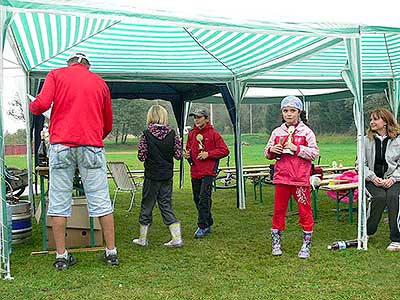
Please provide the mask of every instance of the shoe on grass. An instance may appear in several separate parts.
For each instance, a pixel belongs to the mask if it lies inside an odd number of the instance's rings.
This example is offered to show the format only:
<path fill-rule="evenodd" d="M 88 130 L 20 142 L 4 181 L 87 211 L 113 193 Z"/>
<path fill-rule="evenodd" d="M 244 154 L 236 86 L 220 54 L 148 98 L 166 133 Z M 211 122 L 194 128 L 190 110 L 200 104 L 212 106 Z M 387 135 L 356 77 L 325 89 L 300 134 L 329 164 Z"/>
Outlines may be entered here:
<path fill-rule="evenodd" d="M 104 251 L 103 258 L 104 262 L 111 266 L 118 266 L 119 264 L 118 255 L 116 254 L 112 254 L 106 255 L 106 251 Z"/>
<path fill-rule="evenodd" d="M 400 242 L 391 242 L 387 248 L 388 251 L 400 251 Z"/>
<path fill-rule="evenodd" d="M 68 269 L 68 268 L 76 263 L 76 258 L 72 255 L 70 254 L 69 253 L 67 258 L 62 257 L 56 258 L 54 263 L 53 264 L 56 269 L 59 270 L 59 271 Z"/>
<path fill-rule="evenodd" d="M 194 238 L 203 238 L 205 235 L 210 233 L 211 231 L 211 227 L 201 228 L 200 227 L 195 231 Z"/>

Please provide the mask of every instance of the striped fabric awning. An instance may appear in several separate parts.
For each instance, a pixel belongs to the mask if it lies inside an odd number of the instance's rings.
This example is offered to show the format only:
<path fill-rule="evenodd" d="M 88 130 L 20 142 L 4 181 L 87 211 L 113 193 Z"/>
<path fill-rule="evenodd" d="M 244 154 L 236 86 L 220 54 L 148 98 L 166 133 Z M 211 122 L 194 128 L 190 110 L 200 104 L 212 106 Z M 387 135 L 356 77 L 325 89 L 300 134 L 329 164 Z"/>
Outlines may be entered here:
<path fill-rule="evenodd" d="M 300 86 L 318 82 L 335 83 L 339 86 L 344 86 L 340 74 L 347 60 L 343 38 L 361 33 L 362 41 L 362 75 L 365 82 L 384 82 L 400 78 L 400 36 L 396 28 L 361 27 L 357 26 L 330 24 L 301 24 L 254 22 L 244 22 L 239 25 L 224 19 L 193 19 L 164 15 L 152 16 L 160 19 L 151 19 L 149 14 L 132 11 L 121 12 L 122 6 L 110 11 L 109 17 L 101 8 L 95 12 L 89 4 L 94 1 L 85 1 L 89 6 L 77 7 L 77 14 L 69 14 L 62 11 L 71 8 L 56 1 L 48 1 L 52 6 L 44 1 L 37 1 L 29 6 L 25 1 L 8 1 L 7 9 L 14 14 L 9 29 L 9 34 L 14 42 L 24 69 L 33 77 L 41 78 L 52 69 L 64 66 L 70 54 L 74 52 L 85 52 L 89 57 L 92 65 L 91 69 L 106 79 L 118 79 L 142 81 L 211 82 L 225 83 L 235 78 L 256 85 L 291 82 Z M 77 4 L 76 0 L 62 2 Z M 55 14 L 56 7 L 61 12 Z"/>

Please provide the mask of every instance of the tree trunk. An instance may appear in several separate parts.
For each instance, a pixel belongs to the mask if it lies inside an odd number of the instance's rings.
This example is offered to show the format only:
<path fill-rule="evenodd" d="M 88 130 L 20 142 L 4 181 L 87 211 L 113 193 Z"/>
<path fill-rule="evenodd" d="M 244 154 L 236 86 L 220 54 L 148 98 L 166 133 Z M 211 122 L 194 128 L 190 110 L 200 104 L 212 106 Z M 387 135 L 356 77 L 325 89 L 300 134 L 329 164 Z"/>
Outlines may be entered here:
<path fill-rule="evenodd" d="M 115 135 L 115 144 L 118 144 L 119 131 L 117 128 Z"/>

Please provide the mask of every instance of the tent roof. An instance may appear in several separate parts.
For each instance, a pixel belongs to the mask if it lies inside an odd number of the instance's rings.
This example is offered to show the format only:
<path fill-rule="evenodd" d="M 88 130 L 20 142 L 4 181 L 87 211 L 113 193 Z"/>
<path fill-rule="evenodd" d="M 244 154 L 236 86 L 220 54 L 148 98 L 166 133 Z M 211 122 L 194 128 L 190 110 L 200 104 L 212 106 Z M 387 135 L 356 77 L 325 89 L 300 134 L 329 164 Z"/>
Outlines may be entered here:
<path fill-rule="evenodd" d="M 93 71 L 110 80 L 224 83 L 235 78 L 248 81 L 250 85 L 269 85 L 289 82 L 297 87 L 309 87 L 313 83 L 322 82 L 344 87 L 340 74 L 347 60 L 343 38 L 362 34 L 362 50 L 363 80 L 372 84 L 381 83 L 400 76 L 400 29 L 329 23 L 272 23 L 257 21 L 235 20 L 213 17 L 184 18 L 162 11 L 142 11 L 133 9 L 127 1 L 117 1 L 118 4 L 101 2 L 94 6 L 95 1 L 40 1 L 30 2 L 9 0 L 4 3 L 9 14 L 14 13 L 10 23 L 9 35 L 25 69 L 33 77 L 43 77 L 51 70 L 65 65 L 66 60 L 72 52 L 85 52 L 91 60 Z"/>

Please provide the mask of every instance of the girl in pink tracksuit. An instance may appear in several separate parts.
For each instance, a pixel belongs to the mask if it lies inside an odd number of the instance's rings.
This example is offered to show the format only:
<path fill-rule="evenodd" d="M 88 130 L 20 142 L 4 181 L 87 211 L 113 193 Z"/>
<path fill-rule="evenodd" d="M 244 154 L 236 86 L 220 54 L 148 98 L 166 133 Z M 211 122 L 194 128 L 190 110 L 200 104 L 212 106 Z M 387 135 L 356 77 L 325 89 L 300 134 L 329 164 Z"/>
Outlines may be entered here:
<path fill-rule="evenodd" d="M 272 255 L 279 256 L 282 254 L 281 245 L 281 234 L 285 227 L 285 217 L 290 197 L 291 195 L 298 202 L 299 218 L 299 222 L 303 229 L 303 243 L 298 255 L 301 259 L 310 257 L 311 242 L 314 223 L 310 198 L 310 174 L 312 166 L 312 161 L 318 157 L 319 151 L 314 133 L 301 119 L 306 122 L 302 101 L 298 98 L 294 96 L 288 96 L 283 99 L 281 103 L 281 110 L 284 123 L 282 125 L 273 130 L 265 149 L 265 156 L 269 159 L 276 159 L 274 170 L 273 182 L 275 186 L 274 211 L 272 222 Z"/>

